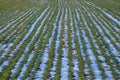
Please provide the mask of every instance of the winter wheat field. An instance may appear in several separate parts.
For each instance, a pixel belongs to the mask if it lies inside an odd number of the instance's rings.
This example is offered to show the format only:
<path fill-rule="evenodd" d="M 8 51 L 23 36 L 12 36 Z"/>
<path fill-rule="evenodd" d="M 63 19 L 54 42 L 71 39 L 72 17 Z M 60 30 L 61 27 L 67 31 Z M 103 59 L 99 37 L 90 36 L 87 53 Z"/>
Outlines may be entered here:
<path fill-rule="evenodd" d="M 120 80 L 120 0 L 0 0 L 0 80 Z"/>

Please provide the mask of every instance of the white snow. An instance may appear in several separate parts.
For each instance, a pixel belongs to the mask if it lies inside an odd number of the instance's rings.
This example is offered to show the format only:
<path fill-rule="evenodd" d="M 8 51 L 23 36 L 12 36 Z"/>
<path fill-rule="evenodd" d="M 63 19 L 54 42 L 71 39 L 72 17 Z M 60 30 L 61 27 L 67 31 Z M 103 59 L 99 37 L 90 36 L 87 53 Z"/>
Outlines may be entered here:
<path fill-rule="evenodd" d="M 69 67 L 68 62 L 68 28 L 67 30 L 68 26 L 67 28 L 67 22 L 65 22 L 64 27 L 64 36 L 63 34 L 64 39 L 64 43 L 62 51 L 63 51 L 62 60 L 62 62 L 61 67 L 62 65 L 61 70 L 61 78 L 59 79 L 63 80 L 67 80 L 68 78 L 68 73 L 69 75 L 68 70 Z M 68 9 L 66 7 L 66 11 L 64 21 L 67 21 L 68 15 Z"/>
<path fill-rule="evenodd" d="M 45 70 L 47 61 L 48 61 L 49 53 L 48 55 L 49 51 L 49 50 L 51 47 L 54 35 L 55 35 L 56 23 L 54 23 L 54 27 L 52 31 L 51 37 L 49 39 L 48 44 L 47 44 L 45 49 L 41 60 L 42 60 L 39 68 L 41 69 L 37 71 L 35 75 L 35 80 L 37 80 L 41 79 Z M 53 12 L 54 14 L 54 11 Z"/>
<path fill-rule="evenodd" d="M 105 11 L 101 9 L 102 12 L 111 19 L 119 25 L 120 25 L 120 21 L 119 21 L 111 15 Z"/>
<path fill-rule="evenodd" d="M 58 27 L 58 31 L 57 38 L 55 46 L 55 55 L 53 63 L 53 67 L 51 68 L 50 75 L 51 76 L 50 79 L 53 79 L 55 75 L 56 67 L 57 64 L 58 52 L 59 47 L 60 43 L 59 45 L 60 41 L 60 37 L 61 29 L 61 24 L 63 16 L 63 12 L 60 18 L 59 26 Z M 57 22 L 60 15 L 60 10 L 62 9 L 59 9 L 58 14 L 55 21 Z M 55 25 L 56 27 L 56 24 Z"/>

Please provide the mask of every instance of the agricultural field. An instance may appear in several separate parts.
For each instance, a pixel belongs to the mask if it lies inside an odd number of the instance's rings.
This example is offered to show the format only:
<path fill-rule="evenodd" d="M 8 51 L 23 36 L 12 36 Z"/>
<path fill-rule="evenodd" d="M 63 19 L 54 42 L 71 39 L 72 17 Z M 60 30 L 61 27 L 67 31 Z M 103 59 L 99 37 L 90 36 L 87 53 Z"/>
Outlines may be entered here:
<path fill-rule="evenodd" d="M 120 80 L 120 0 L 103 0 L 105 1 L 97 0 L 0 0 L 0 80 Z"/>

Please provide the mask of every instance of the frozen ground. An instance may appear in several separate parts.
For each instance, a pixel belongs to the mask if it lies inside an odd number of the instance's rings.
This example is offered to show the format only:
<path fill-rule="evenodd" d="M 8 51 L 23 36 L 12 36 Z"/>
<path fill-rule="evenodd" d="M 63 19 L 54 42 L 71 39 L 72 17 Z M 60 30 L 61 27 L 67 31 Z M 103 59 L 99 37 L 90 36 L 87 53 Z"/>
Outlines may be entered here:
<path fill-rule="evenodd" d="M 8 21 L 0 26 L 0 79 L 5 80 L 9 78 L 11 80 L 68 80 L 119 80 L 120 78 L 120 21 L 120 16 L 104 8 L 98 6 L 91 2 L 82 0 L 54 0 L 48 1 L 50 0 L 40 0 L 41 7 L 32 8 L 27 10 L 20 14 L 14 13 L 15 17 L 10 20 L 5 20 Z M 12 14 L 7 16 L 13 16 Z"/>

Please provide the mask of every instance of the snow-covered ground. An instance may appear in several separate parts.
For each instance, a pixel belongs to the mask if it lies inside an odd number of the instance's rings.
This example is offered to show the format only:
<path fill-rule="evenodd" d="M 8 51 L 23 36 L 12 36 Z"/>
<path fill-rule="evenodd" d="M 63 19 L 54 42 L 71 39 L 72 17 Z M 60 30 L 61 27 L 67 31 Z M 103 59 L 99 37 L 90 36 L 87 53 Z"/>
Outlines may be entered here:
<path fill-rule="evenodd" d="M 119 57 L 120 51 L 120 16 L 115 14 L 107 9 L 99 7 L 93 3 L 88 1 L 78 0 L 50 0 L 52 1 L 46 0 L 41 0 L 40 5 L 43 5 L 40 7 L 34 7 L 30 9 L 26 10 L 22 13 L 18 15 L 17 12 L 8 16 L 16 15 L 10 20 L 6 20 L 7 22 L 0 27 L 0 72 L 3 75 L 0 79 L 5 80 L 3 79 L 9 76 L 9 80 L 42 80 L 45 78 L 48 80 L 82 80 L 80 79 L 87 80 L 119 80 L 120 76 L 120 55 Z M 54 56 L 50 60 L 51 54 Z M 54 51 L 50 50 L 54 49 Z M 45 70 L 49 70 L 49 72 Z M 51 62 L 49 61 L 54 60 Z"/>

